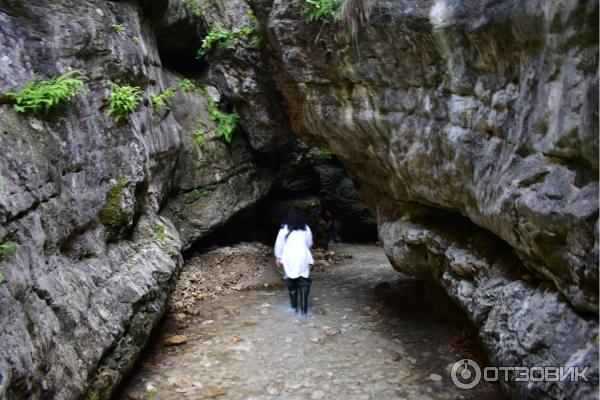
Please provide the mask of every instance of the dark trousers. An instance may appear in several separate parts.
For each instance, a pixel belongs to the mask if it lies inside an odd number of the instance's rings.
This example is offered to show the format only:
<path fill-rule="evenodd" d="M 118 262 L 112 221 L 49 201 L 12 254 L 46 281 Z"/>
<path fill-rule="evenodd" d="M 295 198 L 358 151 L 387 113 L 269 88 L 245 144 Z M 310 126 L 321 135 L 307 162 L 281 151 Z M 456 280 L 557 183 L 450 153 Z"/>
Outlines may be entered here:
<path fill-rule="evenodd" d="M 291 306 L 294 310 L 298 311 L 298 293 L 300 296 L 300 311 L 302 315 L 307 315 L 308 297 L 312 280 L 309 278 L 299 277 L 297 278 L 286 278 L 285 281 L 288 288 L 290 299 Z"/>

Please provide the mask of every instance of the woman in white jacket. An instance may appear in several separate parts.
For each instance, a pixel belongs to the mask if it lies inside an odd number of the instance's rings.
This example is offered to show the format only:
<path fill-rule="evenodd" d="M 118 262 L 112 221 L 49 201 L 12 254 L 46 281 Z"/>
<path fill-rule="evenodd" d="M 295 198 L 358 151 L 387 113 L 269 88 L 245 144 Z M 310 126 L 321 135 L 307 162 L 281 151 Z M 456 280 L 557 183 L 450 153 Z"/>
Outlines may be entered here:
<path fill-rule="evenodd" d="M 284 219 L 276 240 L 274 251 L 276 259 L 276 264 L 284 269 L 285 273 L 284 280 L 285 280 L 289 291 L 291 306 L 297 313 L 298 309 L 298 291 L 300 294 L 300 311 L 303 316 L 307 314 L 308 297 L 311 281 L 309 277 L 310 271 L 310 267 L 314 262 L 310 249 L 313 243 L 311 230 L 308 226 L 304 217 L 300 210 L 294 208 Z"/>

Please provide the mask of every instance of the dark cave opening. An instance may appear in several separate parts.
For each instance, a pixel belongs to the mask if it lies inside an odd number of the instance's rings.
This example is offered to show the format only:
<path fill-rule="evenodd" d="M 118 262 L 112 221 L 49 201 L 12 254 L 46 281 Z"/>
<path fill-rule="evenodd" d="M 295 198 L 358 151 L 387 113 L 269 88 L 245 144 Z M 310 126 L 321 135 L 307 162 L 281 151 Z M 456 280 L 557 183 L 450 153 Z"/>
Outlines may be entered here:
<path fill-rule="evenodd" d="M 163 66 L 185 76 L 194 78 L 199 77 L 208 66 L 207 61 L 202 58 L 197 58 L 197 52 L 201 45 L 202 38 L 205 34 L 204 32 L 195 32 L 194 27 L 189 26 L 186 20 L 165 28 L 157 27 L 156 32 L 157 48 Z M 196 33 L 191 35 L 190 32 Z"/>

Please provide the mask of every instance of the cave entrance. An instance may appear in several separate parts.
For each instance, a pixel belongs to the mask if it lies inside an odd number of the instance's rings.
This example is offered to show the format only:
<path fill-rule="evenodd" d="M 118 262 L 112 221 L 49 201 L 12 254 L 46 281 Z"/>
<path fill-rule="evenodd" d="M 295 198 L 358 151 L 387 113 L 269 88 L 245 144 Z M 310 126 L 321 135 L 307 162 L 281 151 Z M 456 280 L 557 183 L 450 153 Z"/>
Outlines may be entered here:
<path fill-rule="evenodd" d="M 252 208 L 230 219 L 226 224 L 204 237 L 196 241 L 184 255 L 185 259 L 195 254 L 200 254 L 211 248 L 233 245 L 242 242 L 260 242 L 272 247 L 281 223 L 286 214 L 294 207 L 298 208 L 303 212 L 312 231 L 315 247 L 327 249 L 329 244 L 334 242 L 327 231 L 327 221 L 333 220 L 336 242 L 351 243 L 376 243 L 378 239 L 376 222 L 369 209 L 359 200 L 352 181 L 347 175 L 343 166 L 338 161 L 331 159 L 316 165 L 301 166 L 287 173 L 285 177 L 276 180 L 270 192 Z"/>

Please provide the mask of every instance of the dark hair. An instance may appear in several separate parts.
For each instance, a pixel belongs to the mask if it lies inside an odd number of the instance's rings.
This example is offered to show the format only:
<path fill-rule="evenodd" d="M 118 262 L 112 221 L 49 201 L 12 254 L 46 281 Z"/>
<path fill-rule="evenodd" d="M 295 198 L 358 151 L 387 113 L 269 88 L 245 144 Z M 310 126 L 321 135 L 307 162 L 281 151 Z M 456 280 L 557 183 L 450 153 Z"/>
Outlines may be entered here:
<path fill-rule="evenodd" d="M 305 230 L 307 225 L 305 217 L 302 213 L 298 208 L 294 207 L 284 218 L 282 222 L 282 226 L 287 225 L 289 231 L 300 230 Z"/>

